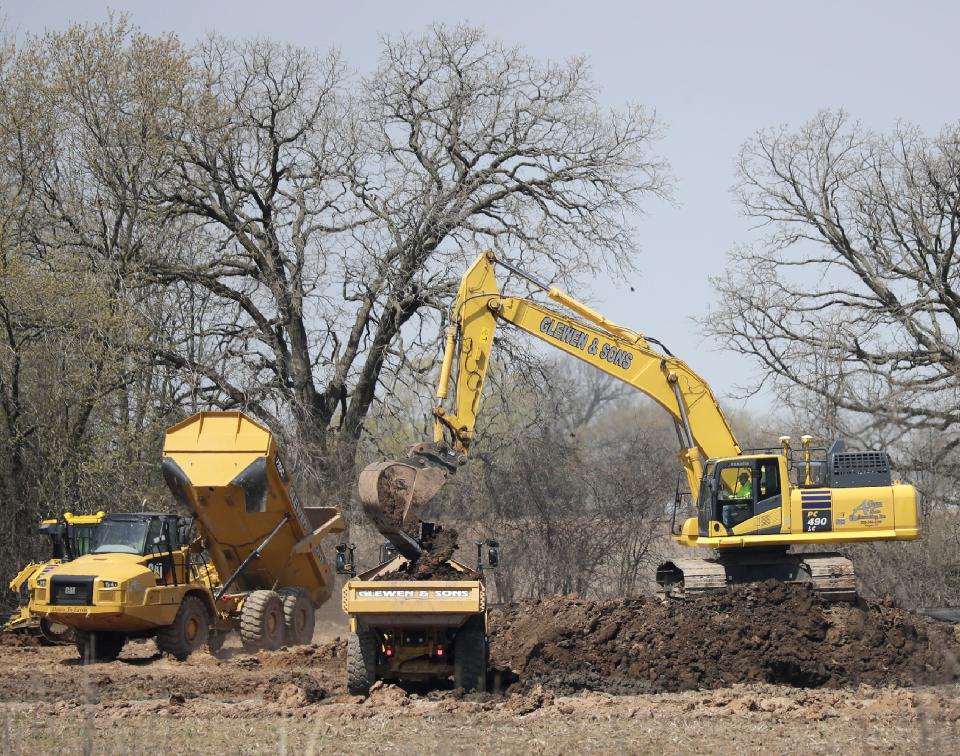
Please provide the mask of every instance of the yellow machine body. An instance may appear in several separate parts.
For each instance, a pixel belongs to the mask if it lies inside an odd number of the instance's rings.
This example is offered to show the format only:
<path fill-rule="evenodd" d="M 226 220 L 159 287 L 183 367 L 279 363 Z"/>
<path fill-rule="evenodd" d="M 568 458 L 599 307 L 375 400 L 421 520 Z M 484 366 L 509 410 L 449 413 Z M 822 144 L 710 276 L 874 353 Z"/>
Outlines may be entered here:
<path fill-rule="evenodd" d="M 301 624 L 287 628 L 301 644 L 312 631 L 314 609 L 330 597 L 335 580 L 319 546 L 324 536 L 344 530 L 345 522 L 336 507 L 303 507 L 296 493 L 271 432 L 240 412 L 202 412 L 170 428 L 165 439 L 162 472 L 174 496 L 191 517 L 166 513 L 117 513 L 106 516 L 97 533 L 102 542 L 91 553 L 30 577 L 32 604 L 39 615 L 101 638 L 107 659 L 119 652 L 125 638 L 154 635 L 182 659 L 198 645 L 197 638 L 221 642 L 227 631 L 239 629 L 242 616 L 261 618 L 274 634 L 264 643 L 278 644 L 277 622 L 282 634 L 289 600 Z M 207 609 L 198 616 L 195 601 L 181 622 L 176 621 L 187 597 L 195 596 Z M 190 534 L 191 527 L 200 533 L 197 539 Z M 249 603 L 254 614 L 244 615 Z"/>
<path fill-rule="evenodd" d="M 744 453 L 707 382 L 655 340 L 617 324 L 557 288 L 548 286 L 486 251 L 465 272 L 452 307 L 438 384 L 433 442 L 415 445 L 407 459 L 371 465 L 360 474 L 359 491 L 365 509 L 379 529 L 403 554 L 416 554 L 400 536 L 414 532 L 415 510 L 425 505 L 466 458 L 473 438 L 497 327 L 503 321 L 627 384 L 651 398 L 672 416 L 680 444 L 679 457 L 697 513 L 673 533 L 679 544 L 718 549 L 728 560 L 700 582 L 720 587 L 735 579 L 756 579 L 765 575 L 787 575 L 783 579 L 821 581 L 837 599 L 849 600 L 854 595 L 852 566 L 839 555 L 806 563 L 783 555 L 793 545 L 916 539 L 919 535 L 916 490 L 892 479 L 885 452 L 846 452 L 837 443 L 816 462 L 811 461 L 811 436 L 803 437 L 803 472 L 799 472 L 787 437 L 781 437 L 781 447 L 762 454 Z M 494 272 L 498 264 L 543 290 L 554 305 L 501 294 Z M 658 581 L 676 582 L 696 566 L 686 559 L 685 565 L 658 572 Z M 742 490 L 736 480 L 725 479 L 727 469 L 748 475 Z M 733 554 L 750 551 L 745 564 L 733 564 Z M 766 487 L 766 492 L 753 492 L 753 485 Z"/>
<path fill-rule="evenodd" d="M 157 555 L 119 554 L 87 555 L 60 566 L 43 577 L 33 579 L 31 592 L 38 611 L 51 620 L 85 631 L 108 631 L 134 634 L 169 625 L 174 619 L 185 595 L 198 595 L 213 611 L 212 590 L 218 583 L 216 572 L 208 568 L 183 568 L 190 555 L 186 548 L 172 552 L 173 563 L 181 577 L 176 585 L 158 574 L 159 565 L 167 566 L 165 559 Z M 63 580 L 72 578 L 92 580 L 91 602 L 80 605 L 54 604 L 51 599 L 52 581 L 53 576 Z"/>
<path fill-rule="evenodd" d="M 765 509 L 762 493 L 756 504 L 757 509 L 764 509 L 728 528 L 718 515 L 724 501 L 713 501 L 703 494 L 699 499 L 699 508 L 706 509 L 713 505 L 706 528 L 702 528 L 699 516 L 685 519 L 676 540 L 683 545 L 727 549 L 748 547 L 752 545 L 771 546 L 788 546 L 813 543 L 821 544 L 874 541 L 914 540 L 920 535 L 916 489 L 912 486 L 896 482 L 887 486 L 826 487 L 818 485 L 801 486 L 791 482 L 784 455 L 742 455 L 732 460 L 709 460 L 705 467 L 708 475 L 719 464 L 730 461 L 738 465 L 752 461 L 776 464 L 785 483 L 781 490 L 765 498 L 769 501 L 779 495 L 782 502 Z"/>
<path fill-rule="evenodd" d="M 23 632 L 40 635 L 50 642 L 59 643 L 68 639 L 62 631 L 58 632 L 47 623 L 41 625 L 40 618 L 32 607 L 31 579 L 37 577 L 64 562 L 63 558 L 55 557 L 45 562 L 32 562 L 23 567 L 9 583 L 10 590 L 19 596 L 19 604 L 17 610 L 3 625 L 2 630 L 6 632 Z M 101 511 L 91 515 L 77 515 L 70 512 L 63 513 L 62 520 L 54 519 L 43 520 L 40 525 L 41 533 L 50 534 L 51 530 L 63 525 L 66 532 L 62 536 L 69 544 L 54 545 L 54 554 L 68 546 L 70 553 L 63 555 L 69 557 L 81 556 L 88 551 L 93 532 L 106 515 Z"/>
<path fill-rule="evenodd" d="M 285 516 L 289 519 L 239 581 L 238 589 L 249 590 L 294 586 L 304 589 L 318 607 L 330 597 L 334 582 L 333 570 L 324 557 L 319 543 L 329 534 L 343 532 L 346 523 L 335 507 L 306 507 L 299 500 L 276 442 L 268 429 L 239 412 L 202 412 L 169 429 L 165 438 L 163 467 L 168 483 L 195 518 L 216 571 L 226 579 L 272 531 Z"/>
<path fill-rule="evenodd" d="M 486 594 L 484 584 L 477 573 L 458 562 L 450 560 L 448 565 L 463 573 L 463 580 L 395 580 L 373 579 L 378 576 L 396 571 L 407 560 L 401 555 L 347 582 L 342 590 L 342 607 L 350 618 L 351 633 L 366 632 L 376 638 L 377 652 L 376 678 L 392 680 L 417 680 L 445 678 L 454 673 L 453 657 L 458 630 L 475 617 L 486 627 Z"/>

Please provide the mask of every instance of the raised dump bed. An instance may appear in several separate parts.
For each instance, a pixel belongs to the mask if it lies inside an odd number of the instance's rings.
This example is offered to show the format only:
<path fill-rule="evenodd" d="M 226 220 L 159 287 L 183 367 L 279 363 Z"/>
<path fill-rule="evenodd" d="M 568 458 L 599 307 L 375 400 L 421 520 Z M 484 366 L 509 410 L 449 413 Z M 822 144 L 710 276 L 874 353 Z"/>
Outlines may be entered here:
<path fill-rule="evenodd" d="M 277 445 L 269 430 L 239 412 L 203 412 L 171 428 L 167 433 L 162 464 L 163 475 L 185 513 L 117 513 L 108 515 L 97 530 L 89 553 L 30 580 L 36 614 L 75 628 L 78 651 L 87 661 L 115 659 L 128 638 L 154 636 L 160 650 L 182 660 L 205 644 L 216 652 L 229 632 L 237 630 L 246 649 L 270 649 L 312 642 L 315 609 L 331 596 L 335 576 L 319 545 L 325 536 L 344 530 L 345 522 L 336 508 L 304 506 L 295 491 Z M 195 527 L 201 538 L 189 535 Z"/>
<path fill-rule="evenodd" d="M 240 412 L 201 412 L 167 430 L 162 465 L 165 480 L 179 502 L 194 516 L 216 572 L 225 580 L 224 590 L 248 591 L 295 587 L 305 592 L 317 607 L 331 596 L 335 576 L 319 545 L 326 535 L 344 531 L 345 523 L 336 507 L 305 507 L 296 493 L 281 454 L 270 431 Z M 259 549 L 255 559 L 250 558 Z"/>

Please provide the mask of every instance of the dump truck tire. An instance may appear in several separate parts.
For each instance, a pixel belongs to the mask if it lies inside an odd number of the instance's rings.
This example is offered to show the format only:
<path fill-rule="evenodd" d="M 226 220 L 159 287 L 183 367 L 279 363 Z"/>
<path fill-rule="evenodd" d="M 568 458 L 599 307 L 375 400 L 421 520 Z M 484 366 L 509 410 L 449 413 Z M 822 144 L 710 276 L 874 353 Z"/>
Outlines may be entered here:
<path fill-rule="evenodd" d="M 283 600 L 277 592 L 268 590 L 257 590 L 248 595 L 244 602 L 241 610 L 240 633 L 244 647 L 251 650 L 255 649 L 276 650 L 284 643 L 285 635 Z"/>
<path fill-rule="evenodd" d="M 160 629 L 155 637 L 156 645 L 160 651 L 171 655 L 182 662 L 208 642 L 209 635 L 210 615 L 203 600 L 195 596 L 184 596 L 173 623 Z"/>
<path fill-rule="evenodd" d="M 39 631 L 42 638 L 45 643 L 53 645 L 68 645 L 75 642 L 75 635 L 74 628 L 69 626 L 54 622 L 44 617 L 39 620 Z"/>
<path fill-rule="evenodd" d="M 312 601 L 303 589 L 295 588 L 289 588 L 279 591 L 283 601 L 284 622 L 286 631 L 286 641 L 288 645 L 307 645 L 312 642 L 315 624 L 315 608 Z"/>
<path fill-rule="evenodd" d="M 484 691 L 486 687 L 486 677 L 488 662 L 488 644 L 482 615 L 477 615 L 470 618 L 458 631 L 454 640 L 454 680 L 456 687 L 468 691 Z"/>
<path fill-rule="evenodd" d="M 366 695 L 376 679 L 378 643 L 376 635 L 370 629 L 358 627 L 357 631 L 348 635 L 347 660 L 347 690 L 352 695 Z"/>
<path fill-rule="evenodd" d="M 75 644 L 78 652 L 84 664 L 100 662 L 108 662 L 116 660 L 126 642 L 126 638 L 122 633 L 108 632 L 89 632 L 76 630 L 75 635 Z"/>

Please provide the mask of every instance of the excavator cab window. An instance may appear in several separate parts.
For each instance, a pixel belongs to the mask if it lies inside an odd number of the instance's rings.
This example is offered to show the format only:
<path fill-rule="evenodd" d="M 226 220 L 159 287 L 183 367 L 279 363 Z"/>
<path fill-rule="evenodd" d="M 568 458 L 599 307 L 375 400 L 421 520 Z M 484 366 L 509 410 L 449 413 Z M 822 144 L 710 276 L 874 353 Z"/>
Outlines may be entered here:
<path fill-rule="evenodd" d="M 717 469 L 717 510 L 721 522 L 728 530 L 753 517 L 755 497 L 755 470 L 752 460 L 737 460 L 718 464 Z"/>

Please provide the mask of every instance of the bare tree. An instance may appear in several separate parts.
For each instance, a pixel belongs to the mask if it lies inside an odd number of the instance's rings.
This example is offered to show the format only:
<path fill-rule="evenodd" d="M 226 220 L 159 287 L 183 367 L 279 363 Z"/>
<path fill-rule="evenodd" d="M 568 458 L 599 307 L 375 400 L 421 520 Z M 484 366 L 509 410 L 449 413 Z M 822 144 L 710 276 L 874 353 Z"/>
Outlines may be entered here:
<path fill-rule="evenodd" d="M 741 150 L 739 195 L 744 211 L 769 232 L 759 244 L 733 252 L 725 274 L 715 281 L 721 293 L 721 306 L 704 323 L 732 349 L 756 359 L 787 400 L 804 392 L 824 398 L 837 423 L 837 412 L 859 421 L 859 431 L 894 427 L 901 433 L 924 428 L 951 432 L 960 420 L 958 397 L 960 354 L 960 274 L 956 266 L 960 231 L 960 127 L 947 127 L 935 138 L 903 124 L 888 136 L 870 132 L 841 112 L 823 112 L 794 134 L 784 129 L 761 132 Z M 955 432 L 945 437 L 940 454 L 949 454 L 960 442 Z"/>
<path fill-rule="evenodd" d="M 6 46 L 0 54 L 0 450 L 0 485 L 3 495 L 2 539 L 12 547 L 4 552 L 1 568 L 6 572 L 35 547 L 38 519 L 70 510 L 120 509 L 139 505 L 158 478 L 152 474 L 171 393 L 170 376 L 140 357 L 142 344 L 151 339 L 165 319 L 158 306 L 164 294 L 139 284 L 137 272 L 146 250 L 164 246 L 164 230 L 150 207 L 148 191 L 168 167 L 162 147 L 167 130 L 157 127 L 178 102 L 191 68 L 175 39 L 140 35 L 121 17 L 107 24 L 26 38 L 19 49 Z"/>
<path fill-rule="evenodd" d="M 897 549 L 882 545 L 857 548 L 866 590 L 909 597 L 911 602 L 957 600 L 956 513 L 943 506 L 960 502 L 960 276 L 957 266 L 960 229 L 960 126 L 950 125 L 933 137 L 903 123 L 889 134 L 873 133 L 840 112 L 826 111 L 795 132 L 783 128 L 761 132 L 741 149 L 739 195 L 744 211 L 767 232 L 759 242 L 731 253 L 725 274 L 715 281 L 721 293 L 720 307 L 705 320 L 705 327 L 733 350 L 757 360 L 780 399 L 807 428 L 892 451 L 899 469 L 918 486 L 927 535 L 922 542 Z"/>
<path fill-rule="evenodd" d="M 650 152 L 659 125 L 653 115 L 637 105 L 609 112 L 599 104 L 584 61 L 545 65 L 491 40 L 475 28 L 437 26 L 423 36 L 385 39 L 380 67 L 365 80 L 353 80 L 338 57 L 262 42 L 236 44 L 213 38 L 196 53 L 202 80 L 195 93 L 195 128 L 185 128 L 177 146 L 179 173 L 162 200 L 170 217 L 193 219 L 205 240 L 193 253 L 160 257 L 153 269 L 155 280 L 205 288 L 220 304 L 197 332 L 209 349 L 206 359 L 188 357 L 176 342 L 157 346 L 158 358 L 205 379 L 209 399 L 220 406 L 244 406 L 275 425 L 291 419 L 301 442 L 333 460 L 333 468 L 352 468 L 357 441 L 371 408 L 392 409 L 389 398 L 401 385 L 417 389 L 432 366 L 440 320 L 467 261 L 483 247 L 495 247 L 548 279 L 580 280 L 596 268 L 622 270 L 633 265 L 630 227 L 625 218 L 645 197 L 666 192 L 666 165 Z"/>

